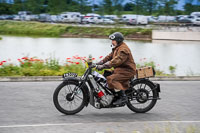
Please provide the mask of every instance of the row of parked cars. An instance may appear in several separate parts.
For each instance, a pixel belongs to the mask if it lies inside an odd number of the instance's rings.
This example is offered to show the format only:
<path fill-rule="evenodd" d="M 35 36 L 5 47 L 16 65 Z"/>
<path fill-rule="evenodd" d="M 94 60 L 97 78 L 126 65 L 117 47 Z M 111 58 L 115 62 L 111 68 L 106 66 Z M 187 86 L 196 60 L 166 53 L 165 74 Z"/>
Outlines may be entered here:
<path fill-rule="evenodd" d="M 189 15 L 185 15 L 171 16 L 161 16 L 163 15 L 156 17 L 152 16 L 136 15 L 122 15 L 123 22 L 124 20 L 127 24 L 132 25 L 141 24 L 145 24 L 143 25 L 150 23 L 182 23 L 192 25 L 199 25 L 200 27 L 200 12 L 194 12 Z"/>
<path fill-rule="evenodd" d="M 194 12 L 189 15 L 169 16 L 160 16 L 156 17 L 152 16 L 136 15 L 130 14 L 122 15 L 120 19 L 117 15 L 108 15 L 100 16 L 99 14 L 91 13 L 84 15 L 78 12 L 64 12 L 58 15 L 43 14 L 35 15 L 28 11 L 21 11 L 16 15 L 2 15 L 0 16 L 0 20 L 7 20 L 26 21 L 36 21 L 45 22 L 64 23 L 73 23 L 92 24 L 110 24 L 121 23 L 125 23 L 129 25 L 146 25 L 150 23 L 168 23 L 173 22 L 184 23 L 189 24 L 200 25 L 200 12 Z"/>
<path fill-rule="evenodd" d="M 47 22 L 64 23 L 81 23 L 90 24 L 88 23 L 97 24 L 114 24 L 116 23 L 113 18 L 112 16 L 101 16 L 97 14 L 91 13 L 87 13 L 89 14 L 84 15 L 78 12 L 64 12 L 58 15 L 54 15 L 46 14 L 47 13 L 37 15 L 33 14 L 30 13 L 32 12 L 26 11 L 21 11 L 16 15 L 2 15 L 0 16 L 0 20 L 8 20 L 25 21 L 34 21 Z M 114 14 L 113 16 L 115 16 Z"/>

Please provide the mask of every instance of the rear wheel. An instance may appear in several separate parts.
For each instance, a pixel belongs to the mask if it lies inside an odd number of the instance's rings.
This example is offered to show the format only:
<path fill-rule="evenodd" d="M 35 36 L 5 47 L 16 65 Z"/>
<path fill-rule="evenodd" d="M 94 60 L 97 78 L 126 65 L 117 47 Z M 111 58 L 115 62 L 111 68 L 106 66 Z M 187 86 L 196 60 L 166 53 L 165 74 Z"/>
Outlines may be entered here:
<path fill-rule="evenodd" d="M 85 93 L 84 93 L 82 88 L 78 88 L 78 91 L 75 93 L 73 93 L 74 89 L 78 87 L 78 82 L 73 81 L 69 81 L 66 83 L 61 83 L 56 89 L 53 96 L 53 101 L 55 106 L 60 112 L 65 114 L 67 115 L 71 115 L 75 114 L 79 112 L 84 108 L 86 101 L 86 97 Z"/>
<path fill-rule="evenodd" d="M 145 80 L 140 80 L 133 83 L 132 87 L 127 90 L 128 94 L 129 100 L 127 104 L 128 108 L 133 111 L 137 113 L 144 113 L 152 109 L 155 105 L 157 101 L 157 91 L 154 86 L 149 82 Z"/>

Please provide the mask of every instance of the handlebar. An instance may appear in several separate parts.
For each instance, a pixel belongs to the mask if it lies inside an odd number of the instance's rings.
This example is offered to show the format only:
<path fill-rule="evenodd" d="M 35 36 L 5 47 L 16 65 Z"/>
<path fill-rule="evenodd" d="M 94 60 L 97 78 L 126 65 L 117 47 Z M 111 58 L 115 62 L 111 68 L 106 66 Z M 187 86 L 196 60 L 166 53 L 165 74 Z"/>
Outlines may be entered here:
<path fill-rule="evenodd" d="M 90 62 L 84 59 L 85 62 L 87 67 L 92 68 L 96 68 L 97 64 L 96 66 L 96 63 L 92 63 L 92 61 Z"/>
<path fill-rule="evenodd" d="M 97 67 L 96 63 L 93 63 L 88 67 L 92 68 L 96 68 Z"/>

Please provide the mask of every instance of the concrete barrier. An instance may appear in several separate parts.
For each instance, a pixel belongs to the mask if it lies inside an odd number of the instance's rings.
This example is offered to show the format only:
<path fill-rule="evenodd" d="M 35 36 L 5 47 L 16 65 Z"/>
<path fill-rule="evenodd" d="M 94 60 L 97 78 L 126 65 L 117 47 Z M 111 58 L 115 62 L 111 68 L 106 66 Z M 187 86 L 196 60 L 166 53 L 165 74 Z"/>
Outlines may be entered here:
<path fill-rule="evenodd" d="M 153 30 L 152 33 L 152 39 L 155 40 L 175 40 L 190 41 L 200 41 L 200 32 L 177 32 L 171 31 L 173 32 L 165 31 L 167 32 L 163 31 L 159 31 Z"/>

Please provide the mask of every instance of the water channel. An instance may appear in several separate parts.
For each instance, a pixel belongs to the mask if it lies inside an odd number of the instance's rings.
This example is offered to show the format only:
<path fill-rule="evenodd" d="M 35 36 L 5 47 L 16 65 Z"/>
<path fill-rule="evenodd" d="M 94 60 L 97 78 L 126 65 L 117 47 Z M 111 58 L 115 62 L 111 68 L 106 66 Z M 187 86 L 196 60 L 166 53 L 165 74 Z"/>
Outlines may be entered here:
<path fill-rule="evenodd" d="M 41 38 L 27 37 L 5 36 L 1 36 L 4 38 L 0 42 L 0 61 L 5 60 L 10 60 L 10 63 L 18 63 L 17 59 L 26 56 L 32 57 L 36 57 L 42 59 L 46 59 L 50 57 L 58 59 L 61 63 L 65 63 L 67 57 L 71 57 L 75 55 L 82 56 L 88 56 L 90 54 L 99 60 L 99 56 L 105 56 L 111 52 L 111 41 L 107 39 L 101 39 L 79 38 Z M 154 61 L 158 69 L 162 70 L 167 73 L 169 73 L 169 66 L 177 66 L 175 74 L 179 76 L 196 75 L 200 75 L 200 42 L 174 41 L 153 41 L 149 42 L 139 41 L 126 40 L 127 45 L 129 46 L 131 50 L 136 63 L 142 64 L 145 61 Z"/>

